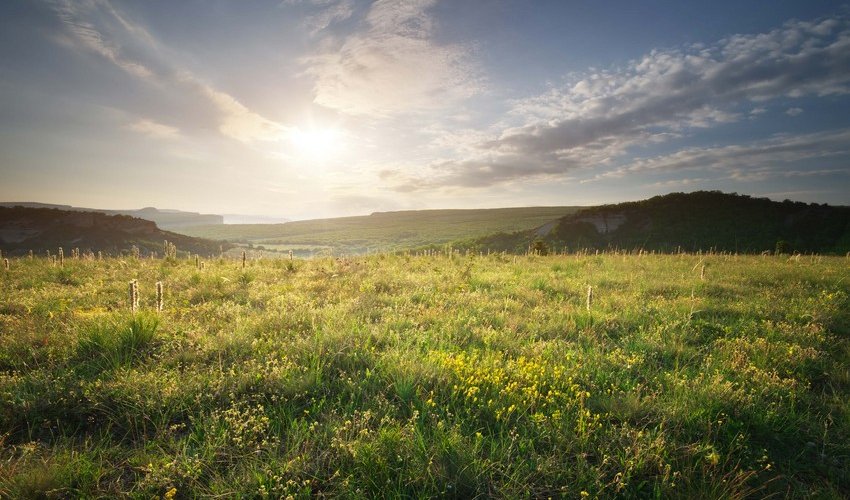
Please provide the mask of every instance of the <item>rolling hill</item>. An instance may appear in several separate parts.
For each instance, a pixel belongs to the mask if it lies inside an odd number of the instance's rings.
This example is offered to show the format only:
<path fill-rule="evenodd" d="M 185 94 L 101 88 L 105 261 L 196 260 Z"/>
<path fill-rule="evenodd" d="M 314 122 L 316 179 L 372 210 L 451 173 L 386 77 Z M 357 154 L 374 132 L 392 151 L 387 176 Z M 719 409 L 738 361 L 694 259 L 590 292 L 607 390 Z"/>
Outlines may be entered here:
<path fill-rule="evenodd" d="M 219 253 L 222 243 L 160 230 L 154 222 L 124 215 L 109 215 L 97 212 L 70 211 L 47 208 L 15 207 L 0 207 L 0 248 L 5 254 L 22 255 L 31 251 L 41 253 L 47 250 L 54 251 L 59 247 L 64 247 L 67 252 L 72 248 L 78 248 L 82 251 L 100 251 L 114 255 L 128 250 L 134 245 L 138 247 L 143 255 L 153 252 L 163 255 L 164 239 L 175 244 L 179 250 L 206 255 Z"/>
<path fill-rule="evenodd" d="M 30 202 L 1 202 L 0 207 L 50 208 L 67 211 L 82 212 L 96 212 L 111 215 L 125 215 L 155 222 L 159 228 L 169 230 L 187 226 L 224 224 L 224 217 L 220 215 L 191 212 L 167 209 L 158 209 L 151 206 L 136 210 L 115 210 L 84 208 L 67 205 L 59 205 Z"/>
<path fill-rule="evenodd" d="M 528 231 L 492 235 L 459 244 L 470 248 L 512 251 L 524 251 L 537 239 L 550 248 L 574 250 L 619 248 L 628 250 L 641 249 L 665 252 L 709 250 L 748 253 L 768 251 L 815 253 L 844 253 L 850 251 L 850 207 L 822 205 L 788 201 L 775 202 L 768 199 L 710 191 L 674 193 L 641 201 L 586 208 L 564 217 L 554 224 Z"/>
<path fill-rule="evenodd" d="M 379 212 L 366 216 L 360 216 L 290 222 L 282 224 L 213 225 L 180 228 L 179 232 L 192 236 L 225 240 L 263 248 L 267 250 L 294 251 L 299 255 L 334 254 L 360 254 L 377 251 L 388 251 L 430 245 L 440 245 L 456 240 L 482 237 L 493 233 L 523 231 L 553 222 L 566 215 L 576 212 L 580 207 L 533 207 L 461 210 L 432 210 Z"/>

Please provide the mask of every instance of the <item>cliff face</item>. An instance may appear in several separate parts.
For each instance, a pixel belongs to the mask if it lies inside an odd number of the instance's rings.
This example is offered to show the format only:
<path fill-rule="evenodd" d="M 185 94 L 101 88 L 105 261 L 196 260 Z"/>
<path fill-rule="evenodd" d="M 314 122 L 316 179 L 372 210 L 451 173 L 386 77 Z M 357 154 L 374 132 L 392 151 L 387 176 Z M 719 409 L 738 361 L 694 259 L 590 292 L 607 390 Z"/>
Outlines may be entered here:
<path fill-rule="evenodd" d="M 112 214 L 128 215 L 156 222 L 157 226 L 163 229 L 173 229 L 185 227 L 205 225 L 218 225 L 223 224 L 224 220 L 223 216 L 211 214 L 203 214 L 191 212 L 158 210 L 160 209 L 148 207 L 139 210 L 131 211 L 105 211 L 105 213 Z"/>
<path fill-rule="evenodd" d="M 167 240 L 177 245 L 179 250 L 205 254 L 217 254 L 221 246 L 219 242 L 180 235 L 160 230 L 154 222 L 125 215 L 109 215 L 97 212 L 85 212 L 40 208 L 14 207 L 0 207 L 0 248 L 12 254 L 23 254 L 31 250 L 35 251 L 54 250 L 61 246 L 67 249 L 79 248 L 83 251 L 103 251 L 116 254 L 136 246 L 142 253 L 163 252 L 163 241 Z"/>

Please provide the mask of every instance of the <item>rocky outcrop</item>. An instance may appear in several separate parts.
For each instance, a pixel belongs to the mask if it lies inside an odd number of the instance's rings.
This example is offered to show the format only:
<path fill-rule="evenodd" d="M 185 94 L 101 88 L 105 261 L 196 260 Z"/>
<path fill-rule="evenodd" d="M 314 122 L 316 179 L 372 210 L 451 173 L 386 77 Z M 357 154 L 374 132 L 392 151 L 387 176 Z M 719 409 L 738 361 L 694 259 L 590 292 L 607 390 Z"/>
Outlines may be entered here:
<path fill-rule="evenodd" d="M 627 221 L 627 216 L 621 213 L 613 214 L 603 214 L 605 213 L 584 217 L 580 217 L 575 220 L 578 222 L 584 222 L 592 224 L 596 229 L 599 234 L 607 234 L 616 230 Z"/>

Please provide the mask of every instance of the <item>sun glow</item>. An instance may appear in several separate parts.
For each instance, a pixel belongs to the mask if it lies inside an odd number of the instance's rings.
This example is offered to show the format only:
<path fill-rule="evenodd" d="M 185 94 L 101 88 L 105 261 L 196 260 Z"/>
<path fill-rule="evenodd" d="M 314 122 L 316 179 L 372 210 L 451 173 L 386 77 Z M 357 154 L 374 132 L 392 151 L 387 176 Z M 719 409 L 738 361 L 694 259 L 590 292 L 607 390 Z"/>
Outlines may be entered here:
<path fill-rule="evenodd" d="M 343 139 L 342 135 L 338 130 L 331 128 L 314 128 L 306 129 L 296 128 L 290 132 L 290 141 L 301 158 L 317 161 L 324 161 L 332 159 L 338 155 L 342 148 Z"/>

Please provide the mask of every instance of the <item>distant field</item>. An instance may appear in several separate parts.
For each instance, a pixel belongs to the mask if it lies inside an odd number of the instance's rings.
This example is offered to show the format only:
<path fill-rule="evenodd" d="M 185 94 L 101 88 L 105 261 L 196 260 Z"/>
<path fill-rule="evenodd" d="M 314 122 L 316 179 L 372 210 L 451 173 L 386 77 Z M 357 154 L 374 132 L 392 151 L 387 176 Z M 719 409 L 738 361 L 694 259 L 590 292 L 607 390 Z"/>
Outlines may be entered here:
<path fill-rule="evenodd" d="M 282 250 L 290 248 L 297 249 L 300 255 L 313 253 L 356 254 L 447 243 L 452 241 L 475 238 L 501 232 L 513 232 L 531 229 L 577 211 L 580 207 L 525 207 L 517 208 L 470 210 L 438 210 L 386 212 L 363 216 L 290 222 L 282 224 L 218 225 L 181 228 L 179 232 L 192 236 L 246 243 Z"/>
<path fill-rule="evenodd" d="M 0 267 L 0 497 L 5 498 L 434 498 L 849 498 L 850 494 L 850 287 L 847 258 L 692 255 L 493 256 L 416 257 L 404 255 L 257 261 L 211 260 L 200 270 L 191 260 L 111 259 L 92 261 L 65 259 L 65 266 L 52 266 L 44 259 L 11 258 L 8 271 Z M 140 311 L 129 311 L 128 280 L 138 280 Z M 164 282 L 164 311 L 155 312 L 155 282 Z"/>

